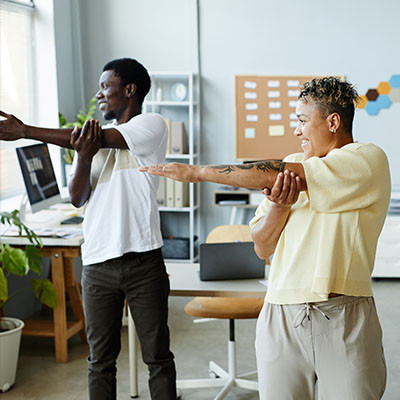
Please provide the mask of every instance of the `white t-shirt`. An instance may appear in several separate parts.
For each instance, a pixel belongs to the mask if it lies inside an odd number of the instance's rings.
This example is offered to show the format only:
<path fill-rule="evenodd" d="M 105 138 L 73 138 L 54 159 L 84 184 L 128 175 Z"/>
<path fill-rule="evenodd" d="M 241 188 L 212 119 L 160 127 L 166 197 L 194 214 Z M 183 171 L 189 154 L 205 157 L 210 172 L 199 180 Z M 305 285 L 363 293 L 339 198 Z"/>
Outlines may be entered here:
<path fill-rule="evenodd" d="M 137 170 L 137 166 L 156 164 L 162 162 L 165 158 L 167 144 L 167 126 L 161 115 L 153 113 L 138 114 L 127 122 L 119 125 L 105 125 L 103 129 L 113 128 L 118 130 L 124 138 L 128 146 L 128 150 L 118 149 L 100 149 L 93 159 L 91 177 L 92 190 L 86 207 L 83 227 L 84 243 L 82 247 L 82 259 L 84 265 L 97 263 L 118 257 L 128 252 L 143 252 L 159 248 L 163 245 L 160 227 L 159 213 L 156 198 L 159 178 Z"/>

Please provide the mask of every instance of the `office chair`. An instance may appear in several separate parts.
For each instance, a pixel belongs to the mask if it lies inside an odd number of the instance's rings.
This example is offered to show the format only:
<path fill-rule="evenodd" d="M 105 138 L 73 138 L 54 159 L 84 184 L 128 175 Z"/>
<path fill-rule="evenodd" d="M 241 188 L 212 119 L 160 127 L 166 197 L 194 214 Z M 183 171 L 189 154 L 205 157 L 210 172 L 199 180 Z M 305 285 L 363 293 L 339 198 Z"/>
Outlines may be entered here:
<path fill-rule="evenodd" d="M 224 386 L 214 399 L 215 400 L 223 399 L 234 386 L 240 387 L 251 390 L 258 391 L 258 382 L 250 379 L 257 377 L 257 372 L 255 371 L 239 376 L 237 374 L 236 361 L 235 326 L 235 319 L 246 319 L 257 318 L 264 302 L 264 298 L 233 298 L 211 297 L 196 297 L 185 306 L 185 312 L 189 315 L 196 317 L 206 318 L 229 319 L 228 364 L 228 372 L 211 360 L 209 364 L 209 371 L 210 379 L 194 379 L 178 381 L 178 387 L 182 389 L 184 388 L 213 387 Z M 209 234 L 206 240 L 207 243 L 229 242 L 240 241 L 252 241 L 249 226 L 245 225 L 221 225 L 213 229 Z"/>

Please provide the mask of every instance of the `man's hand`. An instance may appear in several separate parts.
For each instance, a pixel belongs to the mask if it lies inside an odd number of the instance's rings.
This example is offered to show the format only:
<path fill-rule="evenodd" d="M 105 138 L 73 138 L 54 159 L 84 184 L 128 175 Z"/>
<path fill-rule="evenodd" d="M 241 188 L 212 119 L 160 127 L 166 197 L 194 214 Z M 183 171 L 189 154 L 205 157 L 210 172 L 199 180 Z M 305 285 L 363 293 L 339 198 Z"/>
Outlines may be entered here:
<path fill-rule="evenodd" d="M 262 191 L 266 196 L 273 204 L 274 207 L 283 208 L 290 208 L 297 201 L 299 194 L 301 190 L 301 182 L 299 177 L 292 172 L 285 170 L 284 173 L 279 173 L 273 186 L 271 189 L 266 188 Z"/>
<path fill-rule="evenodd" d="M 71 134 L 70 145 L 78 152 L 79 161 L 84 161 L 90 164 L 95 154 L 99 151 L 101 144 L 101 128 L 98 120 L 92 120 L 85 121 L 85 123 L 82 129 L 75 127 Z"/>
<path fill-rule="evenodd" d="M 14 115 L 8 114 L 0 110 L 0 116 L 6 118 L 0 120 L 0 140 L 4 140 L 9 141 L 20 139 L 25 137 L 26 126 L 21 120 L 17 119 Z"/>
<path fill-rule="evenodd" d="M 165 164 L 165 163 L 149 166 L 145 166 L 139 167 L 139 171 L 144 172 L 154 175 L 163 176 L 179 181 L 186 182 L 192 182 L 196 183 L 201 181 L 200 176 L 202 167 L 200 166 L 181 163 L 174 162 Z"/>

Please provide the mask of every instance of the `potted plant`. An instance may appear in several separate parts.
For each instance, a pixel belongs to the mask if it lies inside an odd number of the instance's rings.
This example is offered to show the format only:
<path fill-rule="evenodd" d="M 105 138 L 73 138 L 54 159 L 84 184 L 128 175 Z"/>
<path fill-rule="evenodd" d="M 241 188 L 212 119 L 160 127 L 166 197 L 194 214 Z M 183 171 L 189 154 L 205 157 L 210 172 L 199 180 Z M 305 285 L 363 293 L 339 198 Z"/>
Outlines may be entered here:
<path fill-rule="evenodd" d="M 0 391 L 5 392 L 14 384 L 18 358 L 21 333 L 24 324 L 21 320 L 4 316 L 4 307 L 8 301 L 17 295 L 20 291 L 13 294 L 8 294 L 8 278 L 10 275 L 21 276 L 25 276 L 31 271 L 40 275 L 42 270 L 41 262 L 42 256 L 39 248 L 42 247 L 41 240 L 34 232 L 21 222 L 18 209 L 11 212 L 0 212 L 0 221 L 2 225 L 14 227 L 18 229 L 19 236 L 25 235 L 31 244 L 21 248 L 9 245 L 0 241 L 0 355 Z M 30 282 L 36 297 L 44 304 L 52 308 L 57 307 L 57 297 L 51 282 L 47 279 L 39 279 L 31 278 Z"/>

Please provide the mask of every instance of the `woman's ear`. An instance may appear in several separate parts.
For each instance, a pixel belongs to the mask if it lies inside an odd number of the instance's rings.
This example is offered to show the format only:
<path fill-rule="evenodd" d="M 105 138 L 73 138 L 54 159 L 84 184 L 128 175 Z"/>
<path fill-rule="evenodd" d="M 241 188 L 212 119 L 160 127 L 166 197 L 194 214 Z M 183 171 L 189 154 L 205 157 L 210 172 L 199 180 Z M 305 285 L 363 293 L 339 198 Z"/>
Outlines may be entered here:
<path fill-rule="evenodd" d="M 132 98 L 136 92 L 137 88 L 135 84 L 134 83 L 130 83 L 126 85 L 126 95 L 128 98 Z"/>
<path fill-rule="evenodd" d="M 327 117 L 328 123 L 329 128 L 330 132 L 335 133 L 339 130 L 340 124 L 341 123 L 340 116 L 338 113 L 334 112 Z"/>

